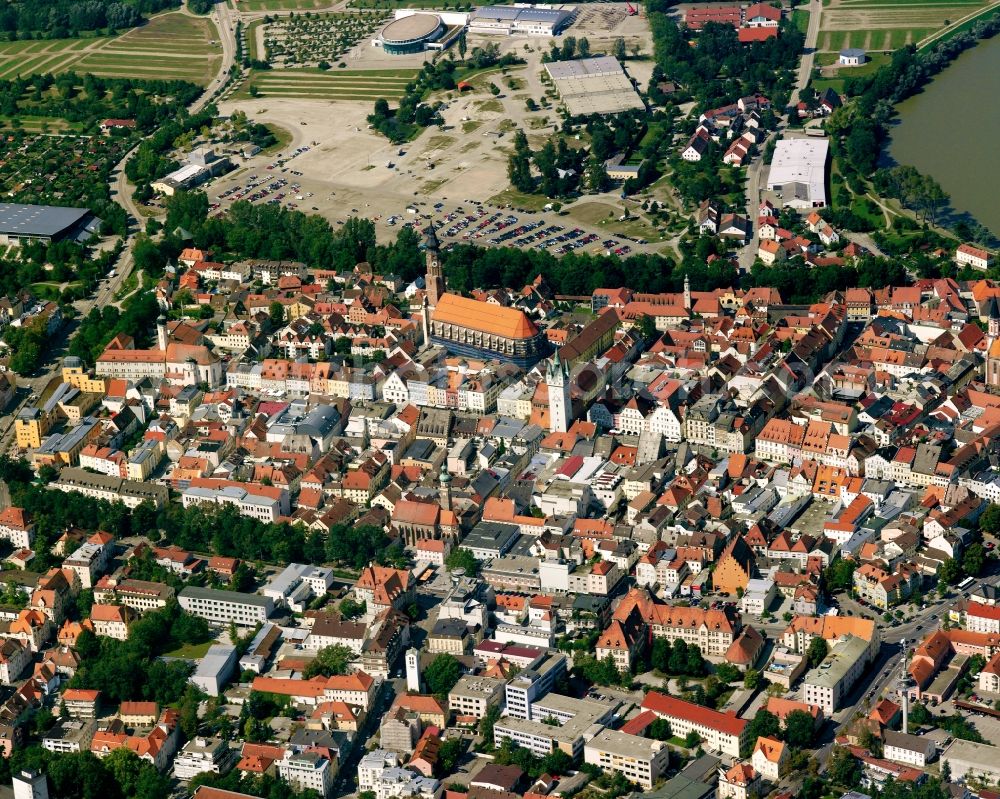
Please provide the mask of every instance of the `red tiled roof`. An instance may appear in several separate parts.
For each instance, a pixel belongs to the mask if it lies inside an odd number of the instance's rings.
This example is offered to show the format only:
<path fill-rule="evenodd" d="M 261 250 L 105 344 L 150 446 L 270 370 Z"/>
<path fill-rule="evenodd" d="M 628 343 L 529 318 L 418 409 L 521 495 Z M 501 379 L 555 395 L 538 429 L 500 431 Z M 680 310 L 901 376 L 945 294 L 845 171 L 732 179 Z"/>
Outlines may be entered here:
<path fill-rule="evenodd" d="M 653 712 L 662 717 L 674 717 L 711 728 L 728 735 L 738 736 L 742 734 L 748 722 L 739 718 L 735 714 L 723 713 L 713 710 L 660 693 L 656 691 L 650 691 L 642 703 L 642 708 Z"/>

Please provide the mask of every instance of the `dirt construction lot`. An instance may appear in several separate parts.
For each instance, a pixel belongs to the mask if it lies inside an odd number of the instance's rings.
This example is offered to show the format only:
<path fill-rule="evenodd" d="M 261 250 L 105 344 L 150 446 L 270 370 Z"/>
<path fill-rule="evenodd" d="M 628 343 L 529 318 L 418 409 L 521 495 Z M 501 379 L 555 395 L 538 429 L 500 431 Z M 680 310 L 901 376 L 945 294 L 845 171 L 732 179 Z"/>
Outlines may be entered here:
<path fill-rule="evenodd" d="M 397 146 L 368 129 L 367 118 L 373 108 L 373 98 L 332 100 L 317 96 L 279 97 L 265 89 L 259 98 L 238 94 L 219 104 L 223 114 L 242 109 L 254 121 L 269 123 L 291 132 L 291 140 L 281 151 L 282 156 L 302 146 L 310 147 L 286 164 L 267 171 L 280 154 L 261 154 L 245 162 L 241 168 L 208 186 L 210 200 L 225 206 L 233 197 L 219 198 L 228 189 L 246 184 L 250 175 L 285 178 L 299 186 L 290 199 L 302 212 L 320 213 L 335 222 L 357 213 L 373 219 L 386 234 L 388 217 L 400 214 L 405 222 L 407 205 L 425 201 L 428 210 L 439 201 L 453 208 L 468 200 L 487 201 L 508 189 L 507 164 L 514 129 L 524 128 L 533 147 L 540 147 L 560 121 L 556 108 L 558 100 L 541 81 L 543 53 L 563 38 L 489 37 L 469 36 L 469 50 L 486 41 L 496 41 L 504 51 L 514 51 L 528 63 L 502 72 L 498 69 L 475 75 L 472 92 L 451 92 L 432 99 L 445 101 L 443 126 L 426 129 L 414 142 Z M 592 52 L 609 51 L 615 38 L 623 36 L 630 52 L 635 48 L 648 54 L 652 45 L 645 19 L 625 16 L 618 8 L 605 4 L 585 5 L 578 21 L 565 34 L 589 39 Z M 411 69 L 420 64 L 420 57 L 390 58 L 366 42 L 353 47 L 343 79 L 367 70 Z M 625 68 L 643 85 L 648 82 L 652 60 L 629 60 Z M 601 225 L 575 217 L 562 223 L 567 226 L 586 225 L 605 240 L 615 233 L 603 218 Z M 602 217 L 621 213 L 620 203 L 610 196 L 608 210 Z M 545 199 L 532 197 L 532 208 L 540 211 Z M 540 103 L 537 111 L 526 110 L 529 97 Z M 306 71 L 301 79 L 311 81 L 324 78 Z M 279 70 L 261 74 L 267 78 L 292 72 Z M 488 88 L 493 82 L 502 92 L 495 98 Z"/>

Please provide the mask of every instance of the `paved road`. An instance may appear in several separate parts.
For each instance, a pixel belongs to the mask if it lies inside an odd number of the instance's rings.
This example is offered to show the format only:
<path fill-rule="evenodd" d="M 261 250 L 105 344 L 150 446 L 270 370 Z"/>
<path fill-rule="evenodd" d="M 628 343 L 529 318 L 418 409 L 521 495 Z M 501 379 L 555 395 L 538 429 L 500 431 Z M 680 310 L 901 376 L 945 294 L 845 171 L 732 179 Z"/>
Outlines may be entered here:
<path fill-rule="evenodd" d="M 234 13 L 225 0 L 215 3 L 212 13 L 212 18 L 218 30 L 223 53 L 223 57 L 218 74 L 206 88 L 204 94 L 189 108 L 192 114 L 197 113 L 222 90 L 235 63 L 236 47 L 236 37 L 235 28 L 239 15 Z"/>
<path fill-rule="evenodd" d="M 810 0 L 807 10 L 809 11 L 809 18 L 804 47 L 804 52 L 799 69 L 795 89 L 790 100 L 790 105 L 793 109 L 798 101 L 801 93 L 807 86 L 813 70 L 816 51 L 821 22 L 822 0 Z"/>
<path fill-rule="evenodd" d="M 939 627 L 943 616 L 956 597 L 949 598 L 928 602 L 926 608 L 918 612 L 908 621 L 893 627 L 885 626 L 880 619 L 876 621 L 882 630 L 882 646 L 878 657 L 871 668 L 869 680 L 859 684 L 852 695 L 853 703 L 834 714 L 838 731 L 847 725 L 857 712 L 867 711 L 882 697 L 892 693 L 896 690 L 902 662 L 899 656 L 901 652 L 900 642 L 904 640 L 911 651 L 930 631 Z M 853 602 L 841 602 L 842 608 L 846 604 L 857 607 Z"/>

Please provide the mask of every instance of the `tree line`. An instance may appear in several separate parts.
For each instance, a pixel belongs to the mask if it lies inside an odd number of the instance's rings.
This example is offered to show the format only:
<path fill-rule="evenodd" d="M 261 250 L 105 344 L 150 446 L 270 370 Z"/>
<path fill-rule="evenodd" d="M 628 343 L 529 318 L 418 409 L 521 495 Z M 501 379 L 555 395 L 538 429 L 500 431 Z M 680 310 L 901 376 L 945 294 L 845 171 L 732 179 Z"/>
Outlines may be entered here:
<path fill-rule="evenodd" d="M 113 35 L 117 30 L 134 27 L 143 23 L 146 16 L 181 5 L 177 0 L 84 0 L 80 3 L 73 0 L 13 0 L 0 7 L 0 30 L 10 40 L 40 38 L 64 38 L 77 37 L 83 32 L 98 31 Z"/>
<path fill-rule="evenodd" d="M 105 530 L 120 538 L 141 534 L 153 541 L 174 544 L 188 550 L 269 563 L 305 562 L 319 564 L 335 562 L 358 570 L 373 560 L 383 563 L 400 562 L 399 550 L 379 526 L 335 525 L 329 532 L 305 529 L 301 524 L 266 523 L 241 515 L 231 507 L 197 506 L 185 508 L 178 502 L 170 502 L 160 509 L 147 502 L 131 510 L 122 504 L 96 499 L 72 492 L 58 495 L 60 500 L 54 503 L 52 490 L 33 481 L 34 475 L 26 462 L 5 457 L 0 460 L 0 478 L 9 484 L 13 504 L 24 508 L 34 520 L 38 544 L 35 565 L 40 571 L 58 564 L 51 554 L 51 547 L 66 528 L 75 527 L 88 531 Z M 43 468 L 40 476 L 44 479 L 54 478 L 54 472 Z"/>
<path fill-rule="evenodd" d="M 804 34 L 786 19 L 781 22 L 778 36 L 746 45 L 739 42 L 736 29 L 730 25 L 709 22 L 696 35 L 664 12 L 669 5 L 658 0 L 648 4 L 650 25 L 653 36 L 655 60 L 661 75 L 680 84 L 701 110 L 734 102 L 739 98 L 761 91 L 779 108 L 786 104 L 794 84 L 794 72 L 798 65 L 804 43 Z"/>

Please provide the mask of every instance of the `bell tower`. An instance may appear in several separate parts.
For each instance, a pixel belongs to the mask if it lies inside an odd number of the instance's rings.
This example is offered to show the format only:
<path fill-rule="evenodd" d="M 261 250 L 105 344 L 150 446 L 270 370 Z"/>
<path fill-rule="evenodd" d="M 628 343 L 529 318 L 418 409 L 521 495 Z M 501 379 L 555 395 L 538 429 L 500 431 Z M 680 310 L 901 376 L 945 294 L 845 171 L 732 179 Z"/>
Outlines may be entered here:
<path fill-rule="evenodd" d="M 452 494 L 451 485 L 452 479 L 447 467 L 447 463 L 445 459 L 442 463 L 439 475 L 439 504 L 442 510 L 452 510 Z"/>
<path fill-rule="evenodd" d="M 560 359 L 557 351 L 547 365 L 545 382 L 548 390 L 549 416 L 549 426 L 550 432 L 566 432 L 572 415 L 572 405 L 571 401 L 568 369 Z"/>
<path fill-rule="evenodd" d="M 987 385 L 995 389 L 1000 389 L 1000 309 L 997 297 L 992 297 L 989 302 L 987 313 L 987 348 L 985 360 L 985 381 Z"/>
<path fill-rule="evenodd" d="M 440 259 L 440 247 L 433 222 L 425 230 L 425 239 L 423 245 L 425 250 L 426 268 L 425 285 L 428 303 L 432 309 L 437 306 L 439 300 L 446 290 L 444 277 Z"/>

